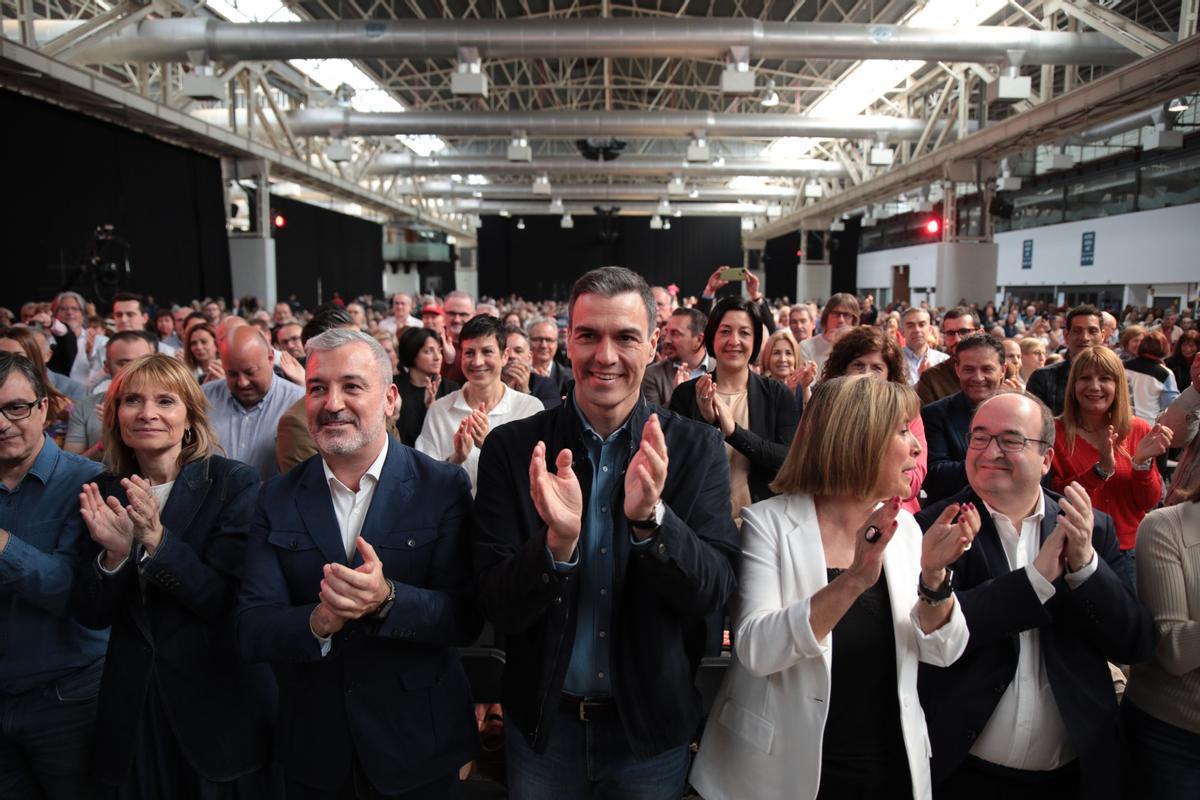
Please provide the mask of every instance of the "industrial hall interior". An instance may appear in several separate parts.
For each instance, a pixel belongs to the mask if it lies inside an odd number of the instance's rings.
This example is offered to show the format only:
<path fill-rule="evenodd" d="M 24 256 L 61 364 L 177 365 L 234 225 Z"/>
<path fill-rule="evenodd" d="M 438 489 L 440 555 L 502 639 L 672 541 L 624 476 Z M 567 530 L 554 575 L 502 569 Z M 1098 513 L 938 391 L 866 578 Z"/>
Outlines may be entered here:
<path fill-rule="evenodd" d="M 0 0 L 0 151 L 4 155 L 0 264 L 0 800 L 567 800 L 1200 799 L 1200 0 Z"/>

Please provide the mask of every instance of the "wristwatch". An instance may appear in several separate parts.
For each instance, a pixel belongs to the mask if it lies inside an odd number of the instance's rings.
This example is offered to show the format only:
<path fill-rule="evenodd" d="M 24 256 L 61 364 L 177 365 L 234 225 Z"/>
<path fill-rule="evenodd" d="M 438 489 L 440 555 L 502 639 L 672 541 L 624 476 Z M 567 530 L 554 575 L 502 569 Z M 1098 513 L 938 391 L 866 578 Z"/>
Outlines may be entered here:
<path fill-rule="evenodd" d="M 932 588 L 926 586 L 919 575 L 917 588 L 919 599 L 924 603 L 934 606 L 940 605 L 948 600 L 952 594 L 952 583 L 953 571 L 947 566 L 944 580 L 940 586 Z"/>
<path fill-rule="evenodd" d="M 1115 469 L 1108 471 L 1103 470 L 1098 462 L 1093 465 L 1092 468 L 1095 474 L 1100 478 L 1105 481 L 1109 480 L 1115 473 Z"/>
<path fill-rule="evenodd" d="M 387 616 L 394 604 L 396 597 L 396 589 L 394 581 L 388 580 L 389 590 L 389 596 L 369 615 L 375 619 L 382 619 Z"/>
<path fill-rule="evenodd" d="M 655 503 L 650 517 L 644 520 L 630 520 L 631 527 L 641 530 L 654 530 L 660 527 L 665 517 L 665 507 L 661 499 Z"/>

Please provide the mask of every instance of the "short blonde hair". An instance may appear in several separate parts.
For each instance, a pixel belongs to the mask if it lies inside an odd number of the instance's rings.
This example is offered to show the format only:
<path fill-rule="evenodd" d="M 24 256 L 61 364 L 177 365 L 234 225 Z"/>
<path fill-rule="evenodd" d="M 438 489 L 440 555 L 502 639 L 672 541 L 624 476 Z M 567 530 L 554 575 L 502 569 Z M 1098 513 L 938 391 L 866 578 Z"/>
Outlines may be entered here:
<path fill-rule="evenodd" d="M 1090 347 L 1085 349 L 1072 360 L 1065 393 L 1062 417 L 1064 431 L 1068 449 L 1073 452 L 1077 433 L 1081 423 L 1081 413 L 1075 391 L 1076 382 L 1086 373 L 1094 372 L 1102 376 L 1110 376 L 1114 382 L 1114 396 L 1105 421 L 1112 425 L 1118 437 L 1117 447 L 1121 449 L 1132 429 L 1132 406 L 1125 368 L 1119 357 L 1106 347 Z"/>
<path fill-rule="evenodd" d="M 905 383 L 878 381 L 864 375 L 833 378 L 819 383 L 807 404 L 788 453 L 771 489 L 781 493 L 868 498 L 878 482 L 881 459 L 890 437 L 903 425 L 914 419 L 919 413 L 919 401 L 914 391 Z"/>
<path fill-rule="evenodd" d="M 178 359 L 160 354 L 151 354 L 134 361 L 114 378 L 107 393 L 103 416 L 103 437 L 105 449 L 105 464 L 113 474 L 123 477 L 135 474 L 139 468 L 134 451 L 124 441 L 121 435 L 118 411 L 126 395 L 150 386 L 177 394 L 187 410 L 189 434 L 185 433 L 180 459 L 180 465 L 209 457 L 219 448 L 217 438 L 207 418 L 208 401 L 190 371 Z"/>
<path fill-rule="evenodd" d="M 764 376 L 770 376 L 769 359 L 779 341 L 784 340 L 791 346 L 795 361 L 798 367 L 800 359 L 799 346 L 789 328 L 781 327 L 769 336 L 762 348 L 759 359 L 759 368 Z"/>

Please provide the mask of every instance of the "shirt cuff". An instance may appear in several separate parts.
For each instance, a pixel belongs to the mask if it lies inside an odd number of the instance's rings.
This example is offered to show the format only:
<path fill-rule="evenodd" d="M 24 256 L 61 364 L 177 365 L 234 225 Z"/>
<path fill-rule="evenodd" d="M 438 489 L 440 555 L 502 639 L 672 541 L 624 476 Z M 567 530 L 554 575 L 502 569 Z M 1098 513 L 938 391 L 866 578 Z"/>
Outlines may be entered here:
<path fill-rule="evenodd" d="M 128 555 L 119 563 L 116 568 L 110 570 L 104 566 L 104 558 L 107 551 L 103 551 L 97 555 L 96 563 L 98 568 L 103 575 L 112 576 L 117 574 L 124 566 L 128 560 Z"/>
<path fill-rule="evenodd" d="M 655 529 L 653 534 L 644 540 L 640 540 L 634 535 L 632 526 L 631 525 L 630 538 L 631 546 L 635 549 L 644 549 L 650 546 L 656 539 L 661 529 L 661 526 Z"/>
<path fill-rule="evenodd" d="M 319 645 L 320 649 L 320 654 L 322 658 L 328 655 L 331 649 L 332 636 L 323 637 L 317 634 L 312 627 L 312 617 L 310 613 L 309 625 L 310 632 Z"/>
<path fill-rule="evenodd" d="M 1031 584 L 1040 602 L 1044 605 L 1047 601 L 1053 597 L 1056 591 L 1053 585 L 1043 577 L 1033 564 L 1029 564 L 1024 568 Z"/>
<path fill-rule="evenodd" d="M 1094 549 L 1091 560 L 1077 571 L 1066 573 L 1065 578 L 1068 586 L 1073 590 L 1078 588 L 1098 570 L 1098 555 Z"/>
<path fill-rule="evenodd" d="M 559 572 L 568 572 L 573 570 L 579 565 L 579 549 L 577 545 L 573 552 L 571 560 L 568 563 L 556 560 L 547 545 L 546 554 L 553 566 L 554 571 Z"/>

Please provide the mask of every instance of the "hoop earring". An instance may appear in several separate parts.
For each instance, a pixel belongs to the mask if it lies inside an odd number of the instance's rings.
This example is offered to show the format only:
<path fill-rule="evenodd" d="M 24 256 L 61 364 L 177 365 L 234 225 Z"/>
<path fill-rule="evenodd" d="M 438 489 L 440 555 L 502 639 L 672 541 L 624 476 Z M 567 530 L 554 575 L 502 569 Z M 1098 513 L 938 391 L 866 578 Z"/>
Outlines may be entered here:
<path fill-rule="evenodd" d="M 194 443 L 196 438 L 194 430 L 191 428 L 187 428 L 185 431 L 182 442 L 184 446 L 189 446 Z"/>

